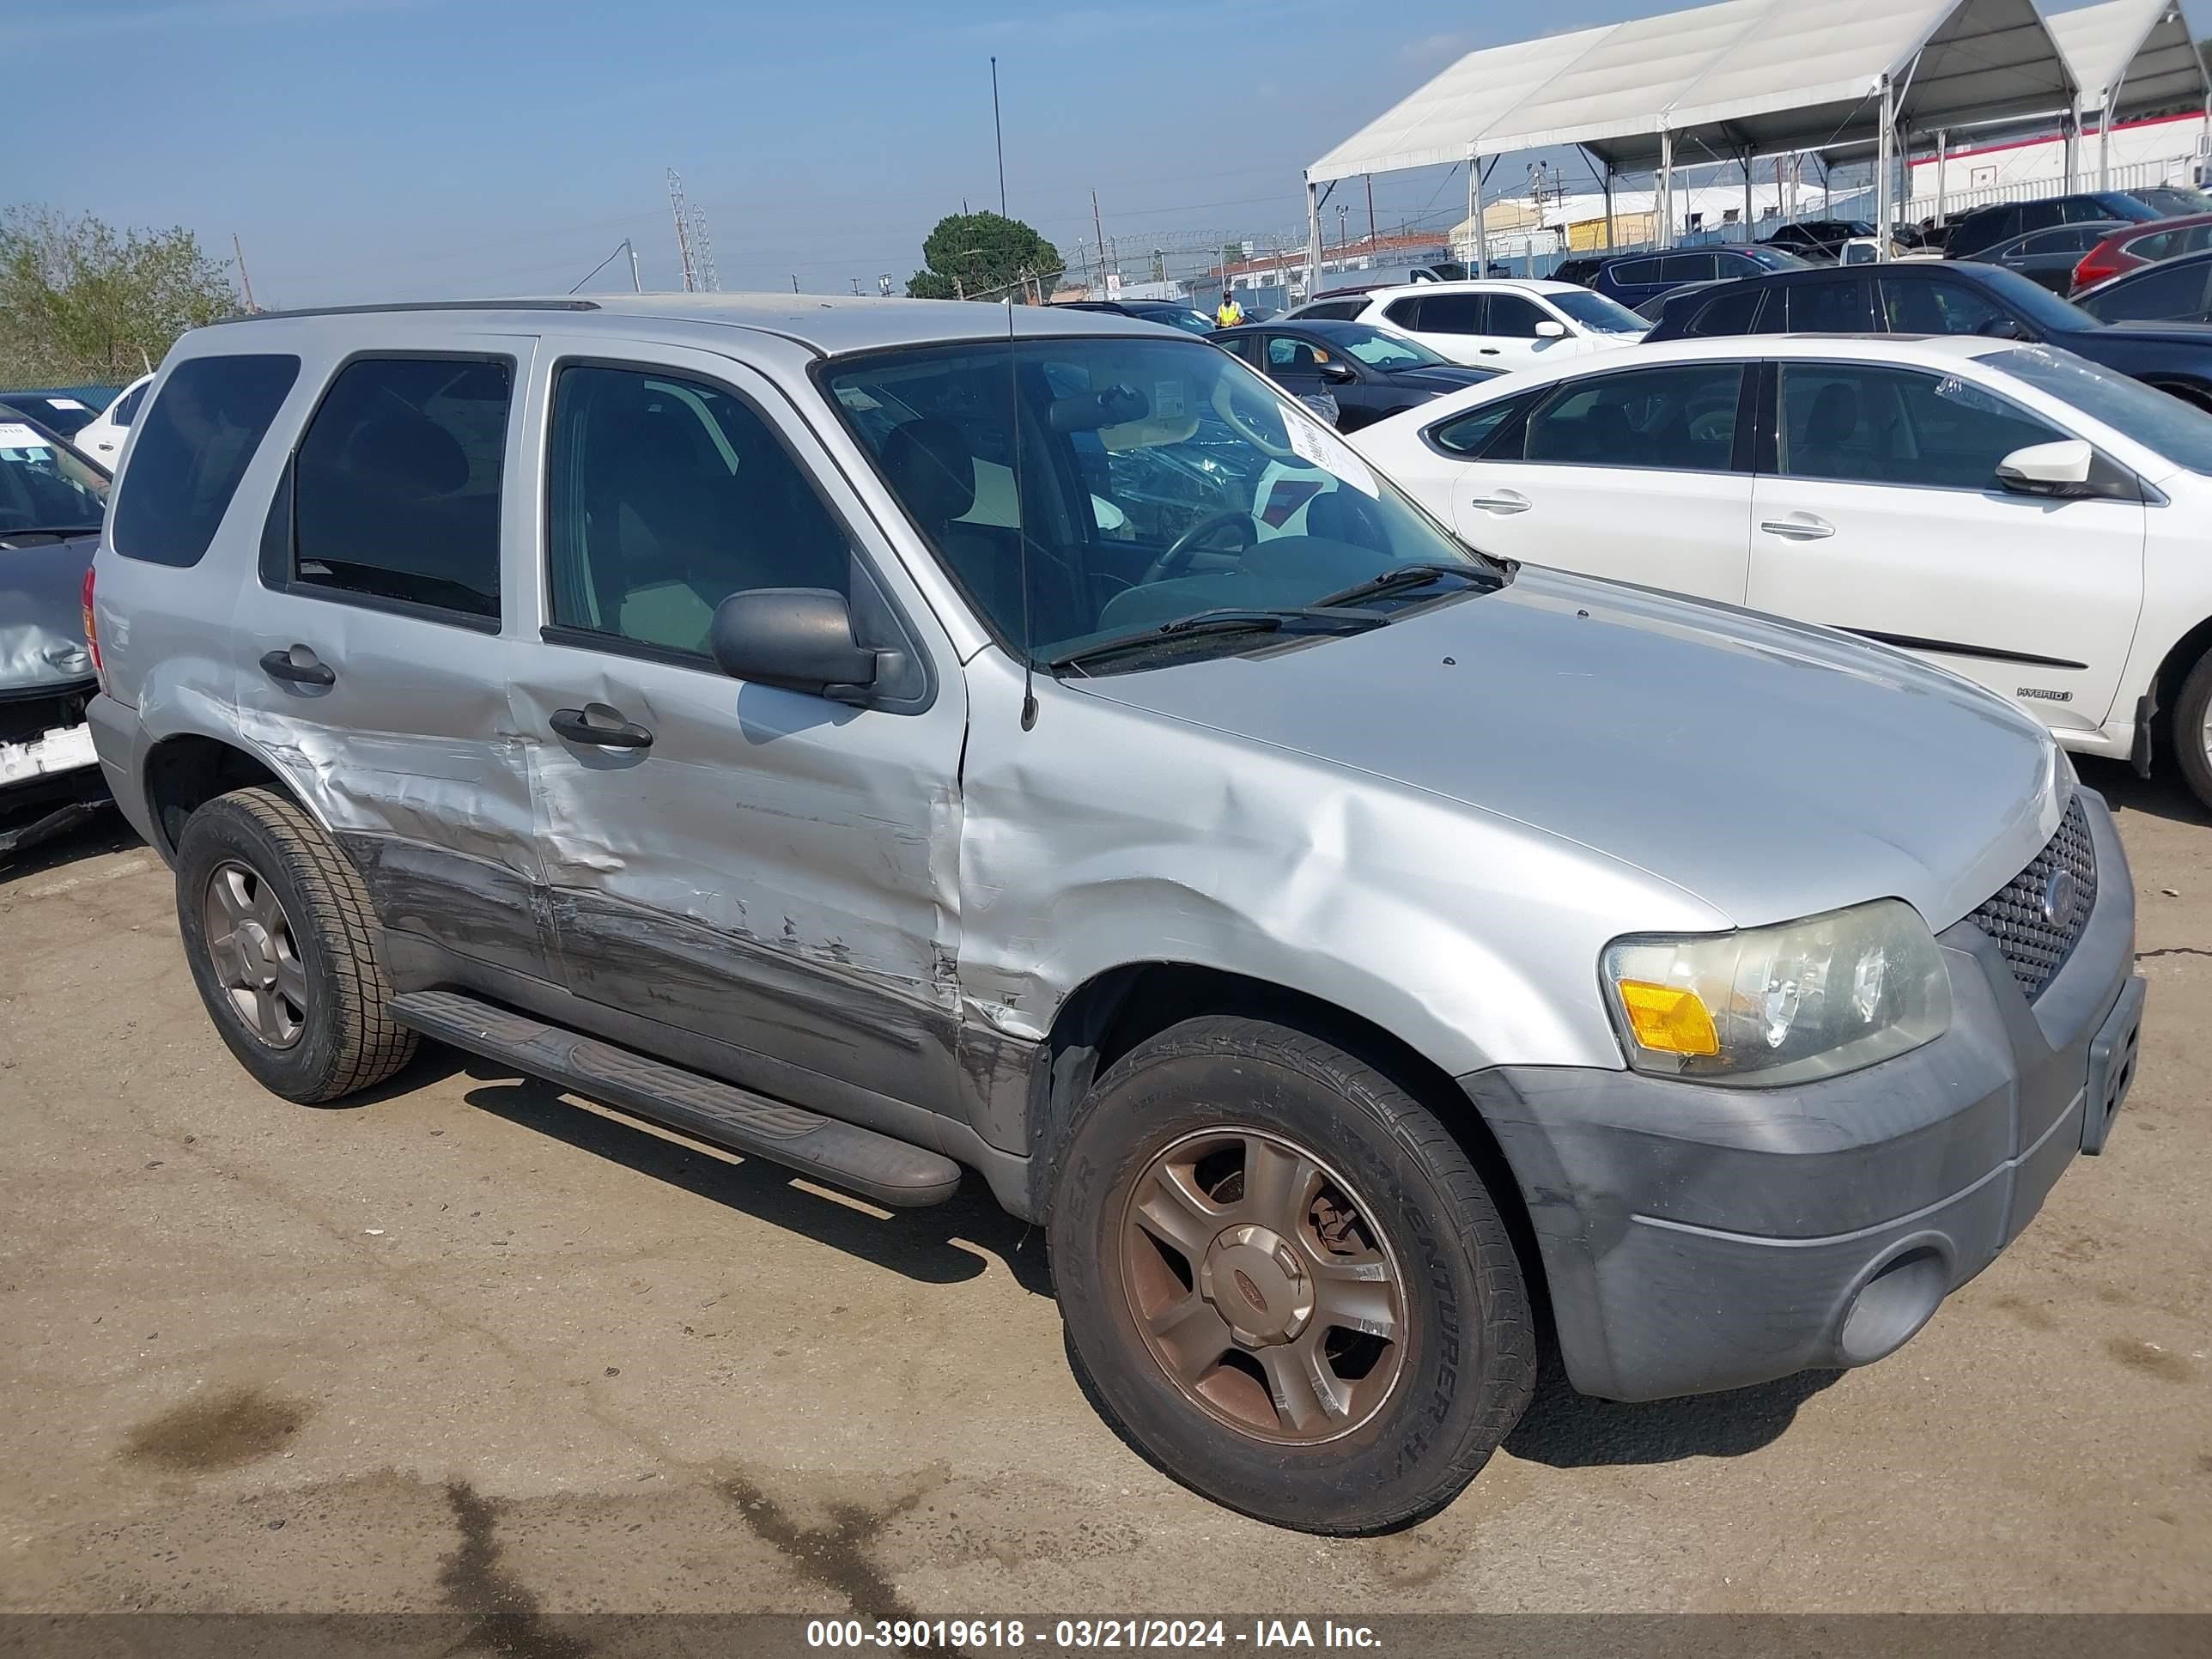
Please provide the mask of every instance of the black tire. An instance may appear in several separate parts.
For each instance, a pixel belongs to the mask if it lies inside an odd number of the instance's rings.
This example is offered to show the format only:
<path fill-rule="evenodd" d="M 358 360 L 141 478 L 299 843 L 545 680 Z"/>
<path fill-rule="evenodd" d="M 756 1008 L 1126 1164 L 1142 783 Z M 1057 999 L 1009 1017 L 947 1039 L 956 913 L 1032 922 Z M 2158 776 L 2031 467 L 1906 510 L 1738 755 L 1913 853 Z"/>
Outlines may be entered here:
<path fill-rule="evenodd" d="M 359 873 L 318 824 L 295 803 L 269 788 L 249 788 L 218 796 L 191 813 L 179 840 L 176 875 L 179 915 L 185 951 L 196 984 L 218 1032 L 246 1071 L 271 1092 L 302 1104 L 331 1102 L 385 1080 L 413 1057 L 417 1036 L 392 1020 L 387 1007 L 392 991 L 380 960 L 381 929 Z M 287 919 L 307 994 L 296 1040 L 279 1048 L 259 1036 L 224 987 L 210 946 L 204 894 L 219 869 L 239 865 L 271 889 Z"/>
<path fill-rule="evenodd" d="M 1097 1085 L 1076 1122 L 1054 1194 L 1048 1228 L 1054 1283 L 1079 1379 L 1110 1422 L 1161 1470 L 1215 1502 L 1278 1525 L 1319 1534 L 1354 1534 L 1390 1530 L 1434 1514 L 1463 1491 L 1518 1419 L 1534 1389 L 1538 1346 L 1526 1285 L 1499 1209 L 1482 1178 L 1437 1117 L 1383 1073 L 1318 1036 L 1259 1019 L 1212 1015 L 1180 1024 L 1124 1055 Z M 1400 1273 L 1405 1346 L 1394 1382 L 1371 1417 L 1334 1440 L 1287 1444 L 1231 1427 L 1174 1382 L 1141 1333 L 1121 1246 L 1131 1194 L 1158 1158 L 1214 1128 L 1243 1126 L 1340 1171 L 1363 1209 L 1372 1208 Z"/>
<path fill-rule="evenodd" d="M 2212 652 L 2198 660 L 2185 680 L 2172 713 L 2169 733 L 2175 758 L 2185 780 L 2201 804 L 2212 808 L 2212 754 L 2208 754 L 2205 725 L 2209 711 L 2212 711 Z"/>

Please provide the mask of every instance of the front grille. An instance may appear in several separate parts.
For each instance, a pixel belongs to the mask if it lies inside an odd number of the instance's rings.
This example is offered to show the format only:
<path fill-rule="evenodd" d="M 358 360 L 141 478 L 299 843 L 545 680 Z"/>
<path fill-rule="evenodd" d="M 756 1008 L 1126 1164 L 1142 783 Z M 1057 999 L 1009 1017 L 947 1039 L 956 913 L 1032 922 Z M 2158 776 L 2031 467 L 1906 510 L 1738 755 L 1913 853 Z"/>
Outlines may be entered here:
<path fill-rule="evenodd" d="M 2035 859 L 2002 889 L 1972 912 L 1972 920 L 1999 946 L 2017 981 L 2031 1000 L 2039 995 L 2071 954 L 2096 897 L 2096 860 L 2085 811 L 2078 793 L 2069 803 L 2058 830 Z M 2049 912 L 2052 897 L 2064 898 L 2060 872 L 2071 873 L 2074 896 L 2055 918 Z"/>

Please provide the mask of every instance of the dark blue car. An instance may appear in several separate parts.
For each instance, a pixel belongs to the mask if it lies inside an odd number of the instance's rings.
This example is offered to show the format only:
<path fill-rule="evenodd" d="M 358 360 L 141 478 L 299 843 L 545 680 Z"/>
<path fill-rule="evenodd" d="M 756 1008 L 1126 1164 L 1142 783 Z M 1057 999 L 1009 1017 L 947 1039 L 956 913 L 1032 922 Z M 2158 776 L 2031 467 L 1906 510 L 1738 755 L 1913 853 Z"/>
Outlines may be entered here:
<path fill-rule="evenodd" d="M 1602 264 L 1586 285 L 1632 309 L 1646 301 L 1691 283 L 1758 276 L 1774 272 L 1815 268 L 1808 262 L 1784 250 L 1763 244 L 1732 244 L 1617 256 Z"/>

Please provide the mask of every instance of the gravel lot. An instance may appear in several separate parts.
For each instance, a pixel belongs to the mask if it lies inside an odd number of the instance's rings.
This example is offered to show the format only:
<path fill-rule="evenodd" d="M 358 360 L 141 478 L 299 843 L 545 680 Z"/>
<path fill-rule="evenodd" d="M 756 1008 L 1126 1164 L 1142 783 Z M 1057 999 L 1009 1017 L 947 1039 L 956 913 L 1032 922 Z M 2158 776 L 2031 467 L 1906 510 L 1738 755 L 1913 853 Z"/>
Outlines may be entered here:
<path fill-rule="evenodd" d="M 2212 827 L 2177 787 L 2091 764 L 2087 780 L 2114 798 L 2134 866 L 2150 1000 L 2141 1079 L 2105 1158 L 2076 1163 L 2027 1236 L 1889 1362 L 1699 1401 L 1631 1407 L 1587 1401 L 1553 1384 L 1471 1492 L 1429 1525 L 1378 1540 L 1318 1541 L 1248 1523 L 1160 1478 L 1100 1424 L 1069 1375 L 1038 1237 L 969 1190 L 947 1207 L 889 1217 L 575 1105 L 489 1065 L 428 1054 L 378 1097 L 335 1109 L 290 1107 L 251 1085 L 214 1036 L 181 964 L 167 872 L 111 821 L 0 876 L 0 1610 L 423 1610 L 466 1614 L 524 1638 L 553 1612 L 659 1609 L 862 1613 L 1531 1610 L 2212 1609 L 2212 1133 L 2202 1081 L 2212 1069 Z"/>

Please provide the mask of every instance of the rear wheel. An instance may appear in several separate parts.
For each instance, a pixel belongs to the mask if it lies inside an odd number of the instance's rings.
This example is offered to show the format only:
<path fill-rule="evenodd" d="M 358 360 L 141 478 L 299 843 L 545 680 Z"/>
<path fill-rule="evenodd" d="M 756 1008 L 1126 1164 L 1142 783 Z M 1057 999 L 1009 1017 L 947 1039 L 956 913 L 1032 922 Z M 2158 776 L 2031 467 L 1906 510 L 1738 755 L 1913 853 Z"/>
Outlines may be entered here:
<path fill-rule="evenodd" d="M 1534 1382 L 1535 1346 L 1526 1291 L 1501 1216 L 1481 1178 L 1439 1121 L 1389 1078 L 1346 1051 L 1309 1034 L 1255 1019 L 1210 1016 L 1176 1026 L 1125 1056 L 1096 1088 L 1074 1132 L 1050 1219 L 1054 1272 L 1074 1359 L 1096 1399 L 1128 1437 L 1166 1472 L 1212 1499 L 1274 1523 L 1322 1533 L 1377 1532 L 1430 1515 L 1462 1491 L 1520 1415 Z"/>
<path fill-rule="evenodd" d="M 416 1036 L 392 1021 L 386 1007 L 392 993 L 380 961 L 380 929 L 358 872 L 317 823 L 294 803 L 271 790 L 254 787 L 220 796 L 193 811 L 179 839 L 176 878 L 180 932 L 192 976 L 218 1031 L 244 1067 L 272 1092 L 307 1104 L 334 1100 L 381 1081 L 402 1067 L 416 1049 Z"/>
<path fill-rule="evenodd" d="M 2199 659 L 2184 681 L 2172 714 L 2172 734 L 2177 763 L 2185 781 L 2200 802 L 2212 808 L 2212 652 Z"/>

